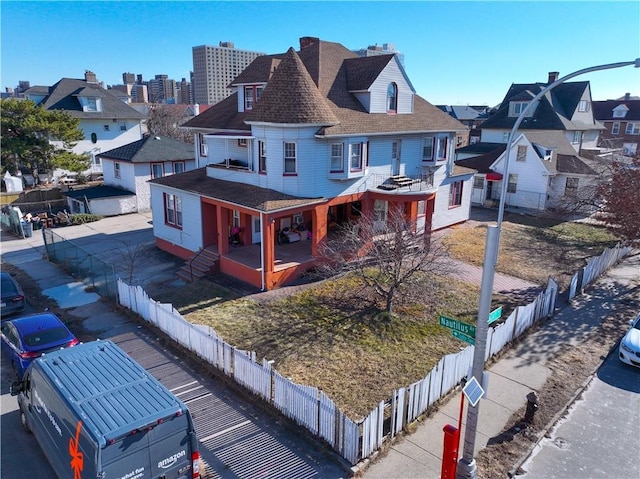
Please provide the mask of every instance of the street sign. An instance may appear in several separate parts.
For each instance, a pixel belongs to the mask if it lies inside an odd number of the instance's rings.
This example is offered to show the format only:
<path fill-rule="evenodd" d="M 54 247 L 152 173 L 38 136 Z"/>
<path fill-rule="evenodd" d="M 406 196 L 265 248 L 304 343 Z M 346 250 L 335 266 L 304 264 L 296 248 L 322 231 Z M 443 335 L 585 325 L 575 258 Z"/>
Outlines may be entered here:
<path fill-rule="evenodd" d="M 457 338 L 466 342 L 472 345 L 475 345 L 475 340 L 474 338 L 467 335 L 456 330 L 452 330 L 452 335 Z"/>
<path fill-rule="evenodd" d="M 488 321 L 488 325 L 496 321 L 501 317 L 502 313 L 502 308 L 501 306 L 496 309 L 490 313 Z"/>
<path fill-rule="evenodd" d="M 439 318 L 439 324 L 453 330 L 454 332 L 457 331 L 466 335 L 472 338 L 475 338 L 476 327 L 472 325 L 450 318 L 441 315 Z"/>
<path fill-rule="evenodd" d="M 472 406 L 475 407 L 484 394 L 485 392 L 480 383 L 476 379 L 474 375 L 466 384 L 463 389 L 463 393 L 467 398 Z"/>

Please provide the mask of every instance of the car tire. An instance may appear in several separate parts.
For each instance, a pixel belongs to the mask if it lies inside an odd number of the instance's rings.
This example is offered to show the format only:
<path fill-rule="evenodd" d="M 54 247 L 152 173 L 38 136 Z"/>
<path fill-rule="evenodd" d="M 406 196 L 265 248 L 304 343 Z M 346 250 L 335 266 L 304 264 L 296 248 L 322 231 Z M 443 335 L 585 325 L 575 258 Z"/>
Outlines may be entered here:
<path fill-rule="evenodd" d="M 20 410 L 20 419 L 22 426 L 27 433 L 29 434 L 32 432 L 28 423 L 27 418 L 24 412 L 21 408 Z"/>

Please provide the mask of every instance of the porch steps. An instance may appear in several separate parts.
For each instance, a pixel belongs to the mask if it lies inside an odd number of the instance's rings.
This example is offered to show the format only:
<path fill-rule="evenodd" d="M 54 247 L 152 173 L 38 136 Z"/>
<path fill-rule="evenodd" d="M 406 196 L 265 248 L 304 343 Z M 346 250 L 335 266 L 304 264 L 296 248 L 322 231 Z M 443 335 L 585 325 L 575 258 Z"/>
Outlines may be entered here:
<path fill-rule="evenodd" d="M 205 248 L 192 255 L 178 271 L 177 276 L 186 282 L 193 282 L 210 275 L 217 270 L 218 265 L 219 255 L 214 251 Z"/>
<path fill-rule="evenodd" d="M 394 175 L 389 178 L 390 183 L 386 182 L 383 184 L 378 186 L 378 188 L 386 190 L 392 190 L 408 186 L 412 184 L 416 181 L 408 177 L 401 175 Z"/>

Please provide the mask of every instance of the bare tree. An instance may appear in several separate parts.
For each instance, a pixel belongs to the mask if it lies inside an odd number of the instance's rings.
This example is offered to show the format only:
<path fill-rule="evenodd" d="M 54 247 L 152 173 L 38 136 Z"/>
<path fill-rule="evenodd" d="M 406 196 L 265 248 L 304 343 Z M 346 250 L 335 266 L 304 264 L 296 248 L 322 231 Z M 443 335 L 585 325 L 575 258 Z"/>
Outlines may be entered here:
<path fill-rule="evenodd" d="M 175 108 L 175 105 L 153 104 L 150 108 L 149 113 L 149 117 L 147 121 L 147 126 L 151 135 L 159 135 L 171 138 L 188 143 L 194 143 L 193 133 L 189 131 L 180 128 L 180 126 L 191 117 L 183 116 L 181 108 Z M 186 104 L 184 106 L 186 112 Z"/>
<path fill-rule="evenodd" d="M 146 253 L 146 244 L 139 242 L 134 242 L 130 239 L 128 240 L 117 240 L 122 245 L 117 251 L 118 262 L 125 273 L 128 284 L 133 286 L 134 282 L 134 276 L 139 264 L 144 260 Z"/>
<path fill-rule="evenodd" d="M 636 157 L 623 161 L 616 161 L 613 165 L 612 174 L 610 180 L 602 183 L 599 189 L 599 198 L 603 204 L 596 217 L 605 223 L 606 227 L 630 244 L 640 245 L 640 213 L 638 209 L 640 202 L 640 158 Z"/>
<path fill-rule="evenodd" d="M 334 276 L 339 274 L 350 273 L 360 279 L 366 288 L 373 292 L 376 297 L 384 302 L 386 312 L 393 313 L 395 301 L 400 297 L 413 297 L 417 294 L 426 294 L 428 286 L 423 279 L 430 274 L 443 276 L 449 272 L 448 253 L 443 243 L 432 238 L 430 234 L 416 233 L 415 224 L 406 221 L 400 208 L 390 208 L 389 219 L 382 224 L 372 216 L 363 214 L 358 221 L 339 226 L 319 248 L 320 265 L 318 269 L 323 276 Z"/>

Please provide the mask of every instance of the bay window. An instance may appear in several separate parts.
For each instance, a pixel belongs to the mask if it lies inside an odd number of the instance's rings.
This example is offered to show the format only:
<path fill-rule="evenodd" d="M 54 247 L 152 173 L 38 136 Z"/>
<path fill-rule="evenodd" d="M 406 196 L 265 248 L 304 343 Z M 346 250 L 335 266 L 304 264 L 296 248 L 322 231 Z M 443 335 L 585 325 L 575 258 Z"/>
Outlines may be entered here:
<path fill-rule="evenodd" d="M 331 158 L 330 171 L 335 172 L 339 172 L 344 170 L 344 166 L 343 161 L 344 163 L 343 150 L 344 148 L 342 143 L 331 144 Z"/>
<path fill-rule="evenodd" d="M 284 142 L 284 174 L 297 174 L 297 160 L 296 143 L 290 142 Z"/>

